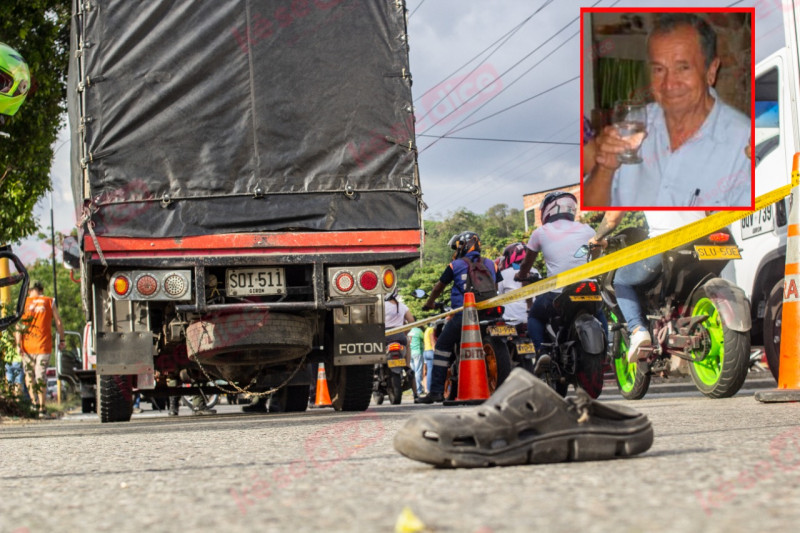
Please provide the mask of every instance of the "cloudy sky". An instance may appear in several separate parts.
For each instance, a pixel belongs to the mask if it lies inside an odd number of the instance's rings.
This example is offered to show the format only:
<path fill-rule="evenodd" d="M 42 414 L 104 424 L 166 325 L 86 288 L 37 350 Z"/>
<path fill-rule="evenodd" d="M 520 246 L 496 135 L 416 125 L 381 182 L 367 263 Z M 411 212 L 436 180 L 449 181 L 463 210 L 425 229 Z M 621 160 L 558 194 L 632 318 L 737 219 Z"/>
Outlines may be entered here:
<path fill-rule="evenodd" d="M 410 58 L 417 122 L 420 174 L 428 218 L 439 219 L 462 207 L 480 213 L 500 202 L 521 210 L 523 194 L 579 182 L 580 90 L 580 70 L 579 7 L 602 7 L 759 6 L 779 0 L 629 1 L 616 0 L 408 0 Z M 55 145 L 57 150 L 52 169 L 55 228 L 67 233 L 76 225 L 69 181 L 69 143 L 64 130 Z M 26 263 L 48 254 L 47 246 L 31 238 L 17 248 Z M 49 228 L 50 197 L 45 197 L 35 209 L 42 228 Z M 496 140 L 469 140 L 455 137 Z M 530 143 L 542 140 L 553 144 Z"/>

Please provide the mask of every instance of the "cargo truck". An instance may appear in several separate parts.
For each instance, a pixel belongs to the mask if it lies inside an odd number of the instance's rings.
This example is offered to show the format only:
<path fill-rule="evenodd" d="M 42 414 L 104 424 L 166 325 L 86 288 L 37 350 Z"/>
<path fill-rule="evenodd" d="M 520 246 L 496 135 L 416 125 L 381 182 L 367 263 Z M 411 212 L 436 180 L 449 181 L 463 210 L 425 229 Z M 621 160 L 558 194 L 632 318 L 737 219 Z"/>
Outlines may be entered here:
<path fill-rule="evenodd" d="M 73 2 L 68 98 L 71 133 L 72 187 L 79 218 L 82 297 L 97 374 L 97 410 L 103 423 L 130 420 L 133 391 L 143 390 L 153 397 L 195 393 L 208 386 L 178 387 L 174 384 L 226 382 L 225 391 L 270 394 L 285 411 L 303 411 L 308 403 L 311 363 L 324 362 L 335 409 L 366 410 L 371 396 L 373 364 L 385 361 L 383 298 L 396 284 L 396 269 L 420 257 L 422 199 L 417 166 L 405 8 L 403 0 L 299 0 L 200 2 L 185 0 L 92 0 Z"/>

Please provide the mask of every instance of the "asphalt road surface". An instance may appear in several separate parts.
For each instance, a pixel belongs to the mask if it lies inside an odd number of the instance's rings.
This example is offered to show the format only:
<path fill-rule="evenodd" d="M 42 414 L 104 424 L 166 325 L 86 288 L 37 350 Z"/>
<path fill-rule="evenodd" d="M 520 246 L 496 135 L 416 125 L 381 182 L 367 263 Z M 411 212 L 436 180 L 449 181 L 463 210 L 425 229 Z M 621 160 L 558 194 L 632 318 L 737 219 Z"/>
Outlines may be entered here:
<path fill-rule="evenodd" d="M 237 406 L 222 405 L 214 417 L 181 416 L 176 418 L 149 411 L 124 424 L 100 424 L 94 416 L 78 415 L 55 421 L 0 424 L 0 532 L 144 531 L 391 532 L 405 506 L 426 525 L 425 531 L 481 533 L 512 531 L 561 532 L 685 532 L 794 531 L 800 521 L 800 411 L 797 404 L 761 404 L 753 398 L 754 387 L 771 387 L 775 382 L 761 375 L 732 399 L 710 400 L 686 386 L 662 387 L 639 402 L 625 402 L 650 416 L 656 433 L 652 449 L 638 457 L 608 461 L 465 470 L 439 470 L 404 458 L 392 449 L 392 436 L 410 414 L 443 407 L 412 405 L 370 407 L 364 414 L 335 413 L 330 409 L 315 409 L 299 414 L 242 415 Z M 603 401 L 623 401 L 611 385 Z"/>

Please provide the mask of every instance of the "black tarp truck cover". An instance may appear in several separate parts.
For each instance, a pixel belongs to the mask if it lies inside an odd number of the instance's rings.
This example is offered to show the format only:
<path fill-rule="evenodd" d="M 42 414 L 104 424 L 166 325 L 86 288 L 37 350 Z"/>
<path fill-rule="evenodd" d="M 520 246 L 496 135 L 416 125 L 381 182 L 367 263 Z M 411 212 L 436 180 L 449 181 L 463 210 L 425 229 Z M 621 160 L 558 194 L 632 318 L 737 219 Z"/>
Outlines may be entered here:
<path fill-rule="evenodd" d="M 417 173 L 404 4 L 403 0 L 140 0 L 95 0 L 74 3 L 68 104 L 72 131 L 72 185 L 77 211 L 90 214 L 98 237 L 172 237 L 269 231 L 329 231 L 419 229 L 420 225 L 420 191 Z"/>

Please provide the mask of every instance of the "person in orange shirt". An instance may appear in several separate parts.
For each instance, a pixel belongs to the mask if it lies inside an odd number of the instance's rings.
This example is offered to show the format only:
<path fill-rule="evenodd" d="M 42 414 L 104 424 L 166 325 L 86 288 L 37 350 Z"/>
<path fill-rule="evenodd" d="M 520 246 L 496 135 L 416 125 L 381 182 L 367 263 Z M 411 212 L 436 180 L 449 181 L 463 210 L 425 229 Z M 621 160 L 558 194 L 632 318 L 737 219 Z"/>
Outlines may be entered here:
<path fill-rule="evenodd" d="M 62 321 L 52 298 L 44 296 L 43 284 L 39 281 L 34 281 L 28 293 L 25 305 L 25 310 L 21 319 L 23 326 L 22 331 L 18 331 L 15 335 L 18 350 L 23 359 L 26 377 L 26 383 L 35 405 L 40 413 L 45 413 L 45 402 L 46 396 L 45 373 L 53 350 L 52 325 L 54 321 L 60 337 L 59 348 L 63 349 L 65 345 L 65 335 Z"/>

